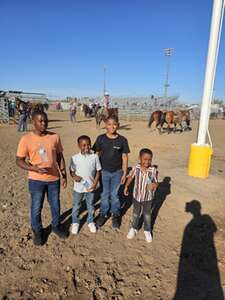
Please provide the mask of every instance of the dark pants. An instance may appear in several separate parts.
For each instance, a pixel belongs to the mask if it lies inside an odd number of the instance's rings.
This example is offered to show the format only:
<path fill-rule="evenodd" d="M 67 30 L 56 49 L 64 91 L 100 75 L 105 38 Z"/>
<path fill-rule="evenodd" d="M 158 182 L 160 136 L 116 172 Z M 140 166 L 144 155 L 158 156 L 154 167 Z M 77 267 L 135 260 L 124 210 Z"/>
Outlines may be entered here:
<path fill-rule="evenodd" d="M 31 195 L 31 225 L 33 230 L 38 231 L 42 229 L 42 224 L 41 213 L 43 206 L 45 194 L 47 194 L 47 198 L 50 206 L 52 218 L 52 226 L 56 227 L 57 226 L 59 225 L 60 221 L 60 203 L 59 199 L 60 189 L 60 182 L 59 180 L 52 182 L 41 181 L 29 179 L 28 186 L 29 184 L 29 191 Z"/>
<path fill-rule="evenodd" d="M 74 111 L 70 111 L 69 113 L 70 119 L 71 122 L 75 122 L 76 120 L 76 113 Z"/>
<path fill-rule="evenodd" d="M 16 129 L 20 132 L 27 131 L 27 115 L 26 113 L 22 113 L 21 115 L 20 113 L 18 124 L 18 129 Z"/>
<path fill-rule="evenodd" d="M 132 227 L 137 230 L 139 229 L 140 218 L 143 213 L 144 223 L 144 231 L 151 231 L 151 209 L 152 201 L 149 201 L 139 202 L 134 199 L 133 202 L 133 223 Z"/>
<path fill-rule="evenodd" d="M 101 215 L 106 216 L 108 215 L 109 211 L 114 215 L 120 215 L 120 201 L 118 196 L 118 192 L 120 187 L 122 174 L 122 170 L 120 170 L 113 172 L 109 172 L 103 169 L 102 174 L 102 179 L 103 191 L 101 197 L 100 211 Z"/>

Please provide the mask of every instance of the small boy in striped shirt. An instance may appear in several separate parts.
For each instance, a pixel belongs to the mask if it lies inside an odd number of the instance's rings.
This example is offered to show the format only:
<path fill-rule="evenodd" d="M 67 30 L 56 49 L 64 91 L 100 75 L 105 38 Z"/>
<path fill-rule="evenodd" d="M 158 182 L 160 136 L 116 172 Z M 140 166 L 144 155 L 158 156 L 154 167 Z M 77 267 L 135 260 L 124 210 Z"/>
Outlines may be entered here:
<path fill-rule="evenodd" d="M 151 227 L 151 208 L 153 196 L 155 191 L 158 186 L 157 173 L 157 168 L 151 165 L 152 161 L 153 154 L 151 150 L 146 148 L 140 149 L 139 155 L 140 163 L 134 167 L 132 169 L 128 176 L 127 182 L 126 182 L 124 190 L 124 195 L 128 196 L 129 193 L 128 188 L 134 178 L 133 203 L 133 216 L 132 227 L 129 232 L 127 236 L 128 239 L 132 239 L 137 233 L 140 221 L 141 213 L 143 213 L 144 221 L 144 230 L 145 238 L 148 243 L 152 242 Z"/>

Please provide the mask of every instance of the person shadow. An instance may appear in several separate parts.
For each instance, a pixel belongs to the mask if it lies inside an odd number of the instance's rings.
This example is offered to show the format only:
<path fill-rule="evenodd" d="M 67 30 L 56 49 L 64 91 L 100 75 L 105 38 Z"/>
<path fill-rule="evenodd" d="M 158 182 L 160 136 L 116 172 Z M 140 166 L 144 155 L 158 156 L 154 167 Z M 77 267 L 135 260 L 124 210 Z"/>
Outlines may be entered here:
<path fill-rule="evenodd" d="M 122 224 L 122 219 L 123 217 L 132 205 L 133 201 L 133 194 L 134 184 L 134 180 L 133 180 L 128 188 L 129 192 L 128 196 L 125 196 L 124 193 L 125 184 L 121 185 L 119 190 L 118 193 L 121 205 L 121 221 L 120 221 Z M 132 167 L 128 167 L 128 175 L 132 169 Z"/>
<path fill-rule="evenodd" d="M 217 255 L 214 240 L 214 235 L 217 230 L 217 228 L 212 218 L 206 214 L 201 214 L 201 206 L 200 202 L 196 200 L 192 200 L 191 202 L 186 203 L 185 210 L 187 213 L 191 213 L 193 216 L 192 220 L 187 224 L 184 231 L 180 255 L 179 268 L 178 270 L 176 291 L 173 300 L 198 300 L 202 299 L 209 300 L 224 300 L 223 290 L 221 284 L 220 275 L 217 263 Z"/>
<path fill-rule="evenodd" d="M 151 222 L 151 226 L 152 230 L 153 231 L 156 220 L 158 216 L 160 210 L 164 202 L 169 194 L 171 194 L 171 177 L 167 176 L 162 180 L 164 181 L 160 182 L 155 192 L 154 199 L 153 197 L 152 204 Z"/>
<path fill-rule="evenodd" d="M 132 197 L 133 192 L 134 182 L 133 180 L 129 187 L 129 195 L 127 196 L 124 195 L 124 191 L 125 183 L 120 185 L 118 192 L 118 195 L 120 203 L 121 210 L 120 216 L 118 220 L 119 226 L 118 230 L 119 229 L 122 223 L 122 221 L 123 217 L 131 206 L 133 201 L 133 195 Z M 101 227 L 105 225 L 110 218 L 111 217 L 111 213 L 110 212 L 108 216 L 105 220 Z M 102 183 L 101 182 L 101 187 L 97 196 L 97 200 L 101 198 L 102 187 Z M 132 168 L 133 167 L 128 167 L 128 175 Z M 96 218 L 97 221 L 100 215 L 100 211 L 99 214 Z M 102 200 L 99 200 L 98 207 L 100 207 L 100 201 Z"/>
<path fill-rule="evenodd" d="M 60 219 L 61 228 L 69 237 L 70 227 L 72 223 L 72 207 L 61 214 Z M 85 201 L 85 199 L 83 199 L 81 203 L 80 212 L 80 214 L 84 214 L 82 213 L 87 212 L 81 217 L 80 222 L 79 231 L 80 231 L 86 222 L 88 216 L 87 209 Z M 98 188 L 95 192 L 94 198 L 94 202 L 95 212 L 100 206 L 100 205 L 99 201 L 101 192 L 101 188 Z M 51 223 L 50 225 L 43 229 L 43 234 L 44 244 L 46 244 L 51 233 Z"/>
<path fill-rule="evenodd" d="M 72 223 L 72 208 L 63 213 L 60 218 L 62 229 L 69 234 L 70 227 Z M 80 220 L 79 233 L 80 231 L 86 222 L 87 220 L 88 214 L 85 199 L 83 199 L 81 203 L 80 212 L 80 214 L 84 214 L 82 213 L 86 212 L 80 219 Z M 94 202 L 95 212 L 98 208 L 99 210 L 100 205 L 99 201 L 101 192 L 101 187 L 99 187 L 95 192 L 94 198 Z"/>

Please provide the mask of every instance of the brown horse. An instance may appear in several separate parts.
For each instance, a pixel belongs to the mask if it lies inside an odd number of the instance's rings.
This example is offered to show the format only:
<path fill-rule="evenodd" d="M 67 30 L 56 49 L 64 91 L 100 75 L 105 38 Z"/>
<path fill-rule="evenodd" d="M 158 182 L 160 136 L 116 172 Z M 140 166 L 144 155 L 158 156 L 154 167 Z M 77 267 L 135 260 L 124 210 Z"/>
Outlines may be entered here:
<path fill-rule="evenodd" d="M 173 111 L 168 111 L 164 113 L 164 119 L 168 126 L 167 129 L 167 131 L 168 135 L 171 131 L 176 132 L 179 126 L 179 131 L 182 132 L 185 130 L 191 130 L 190 125 L 190 111 L 186 110 L 182 110 L 180 111 L 175 112 Z"/>
<path fill-rule="evenodd" d="M 109 108 L 107 109 L 103 107 L 99 107 L 96 112 L 95 115 L 96 123 L 96 127 L 100 127 L 101 122 L 103 121 L 105 122 L 108 117 L 111 116 L 116 116 L 118 119 L 118 108 Z"/>
<path fill-rule="evenodd" d="M 151 115 L 149 120 L 148 127 L 151 128 L 151 124 L 152 125 L 154 121 L 155 123 L 155 129 L 158 129 L 160 134 L 161 132 L 162 134 L 163 123 L 164 125 L 165 120 L 165 116 L 163 112 L 159 110 L 156 111 L 154 111 Z"/>
<path fill-rule="evenodd" d="M 88 118 L 92 116 L 92 111 L 90 107 L 86 104 L 84 104 L 86 103 L 82 104 L 82 110 L 84 114 L 84 117 Z"/>

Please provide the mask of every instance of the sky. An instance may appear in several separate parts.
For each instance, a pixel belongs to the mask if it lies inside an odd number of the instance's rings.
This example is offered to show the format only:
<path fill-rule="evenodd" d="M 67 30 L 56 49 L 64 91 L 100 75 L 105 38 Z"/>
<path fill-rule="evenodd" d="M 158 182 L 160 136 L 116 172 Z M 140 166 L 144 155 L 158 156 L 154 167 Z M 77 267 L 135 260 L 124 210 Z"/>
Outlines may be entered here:
<path fill-rule="evenodd" d="M 0 0 L 0 35 L 1 39 L 0 54 L 0 90 L 21 90 L 29 92 L 44 92 L 54 96 L 95 96 L 103 94 L 103 66 L 106 65 L 106 89 L 112 96 L 126 96 L 163 95 L 166 69 L 166 59 L 163 48 L 173 47 L 175 51 L 171 58 L 168 95 L 179 95 L 181 101 L 189 103 L 196 103 L 201 101 L 208 44 L 212 7 L 213 0 L 191 0 L 187 1 L 175 0 L 122 0 L 19 0 Z M 225 81 L 224 77 L 225 67 L 225 26 L 223 26 L 214 91 L 215 97 L 225 99 Z"/>

